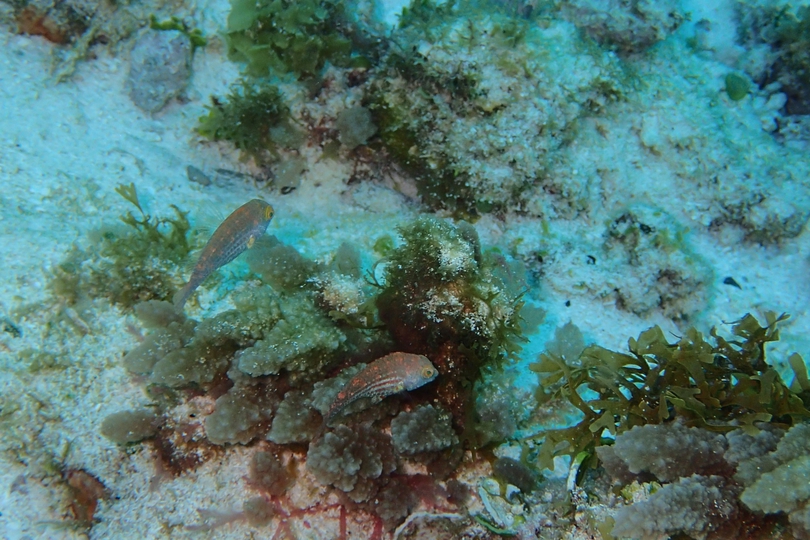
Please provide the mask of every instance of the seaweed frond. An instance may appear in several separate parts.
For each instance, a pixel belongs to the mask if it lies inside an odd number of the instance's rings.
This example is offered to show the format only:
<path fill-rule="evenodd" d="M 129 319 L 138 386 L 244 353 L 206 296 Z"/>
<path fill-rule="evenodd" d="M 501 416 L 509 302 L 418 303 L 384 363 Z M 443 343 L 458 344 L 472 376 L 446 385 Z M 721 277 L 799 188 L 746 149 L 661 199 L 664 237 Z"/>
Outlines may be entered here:
<path fill-rule="evenodd" d="M 676 343 L 669 343 L 660 327 L 650 328 L 628 343 L 629 354 L 613 351 L 594 345 L 585 348 L 578 359 L 563 358 L 558 354 L 546 352 L 530 368 L 539 375 L 538 401 L 542 406 L 553 400 L 566 400 L 581 413 L 583 418 L 575 425 L 564 429 L 545 431 L 533 438 L 544 439 L 538 457 L 541 467 L 551 467 L 553 458 L 558 455 L 575 455 L 601 445 L 604 430 L 616 435 L 638 425 L 663 423 L 677 417 L 689 425 L 724 432 L 739 428 L 754 430 L 756 422 L 773 422 L 791 426 L 798 418 L 810 417 L 808 397 L 791 391 L 765 357 L 765 344 L 779 340 L 778 324 L 789 317 L 768 311 L 764 327 L 749 313 L 732 325 L 732 339 L 724 339 L 714 328 L 707 339 L 694 328 L 688 329 Z M 800 358 L 789 362 L 800 381 L 802 375 L 795 365 L 803 364 Z"/>

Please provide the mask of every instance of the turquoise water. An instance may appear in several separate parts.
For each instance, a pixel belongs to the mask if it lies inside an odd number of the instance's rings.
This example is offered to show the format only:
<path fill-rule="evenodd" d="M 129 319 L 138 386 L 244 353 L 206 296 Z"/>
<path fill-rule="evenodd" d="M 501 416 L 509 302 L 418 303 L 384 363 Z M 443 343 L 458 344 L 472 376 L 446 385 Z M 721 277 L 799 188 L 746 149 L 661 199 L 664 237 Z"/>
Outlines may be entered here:
<path fill-rule="evenodd" d="M 810 193 L 808 151 L 807 8 L 776 1 L 556 2 L 255 2 L 141 3 L 93 6 L 72 0 L 58 6 L 1 2 L 0 227 L 4 274 L 0 282 L 0 535 L 4 538 L 803 538 L 810 534 L 807 357 Z M 191 279 L 185 306 L 174 296 Z"/>

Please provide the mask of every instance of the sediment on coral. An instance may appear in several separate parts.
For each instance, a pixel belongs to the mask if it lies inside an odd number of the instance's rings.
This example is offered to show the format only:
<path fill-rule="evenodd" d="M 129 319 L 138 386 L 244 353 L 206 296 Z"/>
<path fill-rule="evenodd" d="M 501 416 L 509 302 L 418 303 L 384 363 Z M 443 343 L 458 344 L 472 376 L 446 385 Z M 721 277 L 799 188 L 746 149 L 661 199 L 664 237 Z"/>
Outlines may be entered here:
<path fill-rule="evenodd" d="M 564 16 L 598 43 L 624 54 L 638 53 L 663 40 L 678 29 L 687 18 L 677 0 L 654 1 L 646 0 L 611 0 L 607 1 L 576 0 L 565 3 L 562 12 Z"/>
<path fill-rule="evenodd" d="M 471 5 L 415 3 L 392 36 L 397 44 L 382 60 L 387 69 L 369 82 L 366 102 L 379 129 L 378 140 L 395 161 L 416 180 L 421 200 L 432 208 L 447 208 L 461 217 L 517 209 L 546 217 L 572 216 L 584 210 L 581 197 L 588 187 L 568 177 L 564 183 L 555 181 L 554 168 L 565 160 L 564 146 L 577 138 L 578 119 L 600 114 L 622 95 L 625 77 L 615 55 L 588 45 L 569 24 L 549 18 L 543 25 Z M 574 57 L 579 69 L 571 70 L 558 59 Z M 516 95 L 527 96 L 519 102 L 512 97 Z"/>
<path fill-rule="evenodd" d="M 722 435 L 702 428 L 687 428 L 677 423 L 636 427 L 617 436 L 615 445 L 596 449 L 610 475 L 623 485 L 644 481 L 645 473 L 651 473 L 660 480 L 667 482 L 661 489 L 650 489 L 648 497 L 619 508 L 615 514 L 615 525 L 610 533 L 622 537 L 646 539 L 664 535 L 687 534 L 694 538 L 729 538 L 745 534 L 749 538 L 770 538 L 775 528 L 791 527 L 796 538 L 802 538 L 806 533 L 803 517 L 810 500 L 806 479 L 810 471 L 810 423 L 798 423 L 786 432 L 771 424 L 762 423 Z"/>

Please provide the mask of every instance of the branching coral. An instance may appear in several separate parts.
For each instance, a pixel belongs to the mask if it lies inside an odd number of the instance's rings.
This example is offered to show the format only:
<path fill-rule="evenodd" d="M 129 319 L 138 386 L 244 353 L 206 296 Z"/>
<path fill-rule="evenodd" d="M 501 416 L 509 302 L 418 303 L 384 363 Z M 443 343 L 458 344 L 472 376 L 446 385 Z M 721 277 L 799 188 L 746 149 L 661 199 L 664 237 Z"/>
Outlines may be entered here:
<path fill-rule="evenodd" d="M 686 428 L 677 423 L 637 427 L 617 436 L 615 446 L 597 449 L 608 471 L 623 484 L 635 480 L 643 480 L 650 472 L 659 480 L 669 483 L 657 490 L 657 484 L 645 484 L 650 495 L 617 510 L 612 535 L 644 540 L 662 538 L 677 534 L 687 534 L 694 538 L 724 538 L 745 536 L 749 538 L 771 538 L 775 527 L 786 528 L 790 521 L 795 538 L 804 538 L 808 532 L 803 523 L 804 513 L 810 502 L 810 492 L 807 481 L 810 469 L 810 424 L 799 422 L 786 433 L 770 424 L 760 423 L 722 435 L 703 428 Z M 625 496 L 638 491 L 635 483 L 621 492 Z"/>
<path fill-rule="evenodd" d="M 694 475 L 665 486 L 644 501 L 620 509 L 616 516 L 616 524 L 610 533 L 616 537 L 649 540 L 670 538 L 673 534 L 682 533 L 699 540 L 704 539 L 726 522 L 736 519 L 737 507 L 727 494 L 725 480 L 718 476 L 704 476 Z"/>
<path fill-rule="evenodd" d="M 794 425 L 781 439 L 774 450 L 761 456 L 753 457 L 738 466 L 738 473 L 734 477 L 747 486 L 740 498 L 750 509 L 772 513 L 782 511 L 787 512 L 802 511 L 810 505 L 810 485 L 807 481 L 810 476 L 810 423 Z"/>
<path fill-rule="evenodd" d="M 629 476 L 623 473 L 627 470 L 634 475 L 644 472 L 654 475 L 660 481 L 673 481 L 680 477 L 698 473 L 702 474 L 723 472 L 728 470 L 724 457 L 727 446 L 726 438 L 721 434 L 698 428 L 689 428 L 677 421 L 665 424 L 654 424 L 634 427 L 617 438 L 614 445 L 596 448 L 597 454 L 607 470 L 615 477 Z"/>
<path fill-rule="evenodd" d="M 374 482 L 378 478 L 393 471 L 395 467 L 394 457 L 389 438 L 370 426 L 362 425 L 351 428 L 344 425 L 340 425 L 311 444 L 307 456 L 307 467 L 321 483 L 333 486 L 345 492 L 356 502 L 367 501 L 376 491 L 377 487 Z"/>
<path fill-rule="evenodd" d="M 401 412 L 391 423 L 391 430 L 394 447 L 400 454 L 412 454 L 442 450 L 459 442 L 451 426 L 451 418 L 446 412 L 436 408 L 432 405 L 426 405 L 409 412 Z"/>

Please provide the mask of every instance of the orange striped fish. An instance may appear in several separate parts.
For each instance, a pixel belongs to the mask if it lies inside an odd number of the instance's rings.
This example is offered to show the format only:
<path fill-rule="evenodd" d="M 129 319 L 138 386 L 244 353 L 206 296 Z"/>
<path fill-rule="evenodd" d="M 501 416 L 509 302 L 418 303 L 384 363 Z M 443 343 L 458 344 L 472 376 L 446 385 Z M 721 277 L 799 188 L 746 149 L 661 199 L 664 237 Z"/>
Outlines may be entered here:
<path fill-rule="evenodd" d="M 215 231 L 204 248 L 193 270 L 190 278 L 183 288 L 178 291 L 174 298 L 175 309 L 181 312 L 187 300 L 194 291 L 211 273 L 233 260 L 244 251 L 252 247 L 256 239 L 264 233 L 274 214 L 273 208 L 267 203 L 258 199 L 253 199 L 237 209 L 224 220 Z"/>
<path fill-rule="evenodd" d="M 370 397 L 374 402 L 378 402 L 386 397 L 406 390 L 410 391 L 420 387 L 432 381 L 438 376 L 438 372 L 426 356 L 400 352 L 395 352 L 373 361 L 344 385 L 329 409 L 326 416 L 327 425 L 348 406 L 359 399 Z"/>

